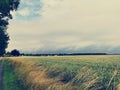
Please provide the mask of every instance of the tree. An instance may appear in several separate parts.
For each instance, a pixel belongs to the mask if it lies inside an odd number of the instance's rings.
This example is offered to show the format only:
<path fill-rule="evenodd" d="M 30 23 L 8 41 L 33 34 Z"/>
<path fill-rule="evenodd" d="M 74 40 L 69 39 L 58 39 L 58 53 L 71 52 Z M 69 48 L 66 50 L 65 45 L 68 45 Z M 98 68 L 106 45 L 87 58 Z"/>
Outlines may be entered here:
<path fill-rule="evenodd" d="M 0 29 L 0 56 L 2 56 L 5 52 L 5 48 L 7 48 L 7 46 L 8 42 L 7 42 L 9 39 L 9 37 L 7 33 L 6 34 L 6 30 L 5 32 L 1 27 Z"/>
<path fill-rule="evenodd" d="M 14 56 L 20 56 L 20 52 L 16 49 L 15 49 L 11 51 L 11 55 Z"/>
<path fill-rule="evenodd" d="M 8 44 L 9 37 L 6 30 L 7 30 L 7 27 L 9 23 L 8 24 L 9 19 L 12 19 L 11 11 L 17 10 L 20 0 L 0 0 L 0 56 L 4 55 L 5 53 L 5 49 L 7 48 Z"/>
<path fill-rule="evenodd" d="M 9 52 L 6 52 L 5 56 L 8 56 L 6 57 L 11 56 L 11 52 L 7 51 Z"/>

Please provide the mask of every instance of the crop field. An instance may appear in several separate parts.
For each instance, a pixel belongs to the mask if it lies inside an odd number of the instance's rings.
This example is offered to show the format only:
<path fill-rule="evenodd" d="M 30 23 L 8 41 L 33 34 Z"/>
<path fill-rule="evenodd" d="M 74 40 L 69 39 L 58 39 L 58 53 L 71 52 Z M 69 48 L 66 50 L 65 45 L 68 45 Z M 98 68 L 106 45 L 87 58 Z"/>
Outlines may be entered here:
<path fill-rule="evenodd" d="M 120 90 L 120 56 L 118 55 L 103 55 L 97 56 L 98 55 L 94 56 L 49 56 L 43 57 L 45 56 L 37 57 L 16 57 L 6 58 L 10 65 L 14 67 L 14 71 L 17 75 L 18 79 L 22 81 L 22 85 L 29 90 Z"/>

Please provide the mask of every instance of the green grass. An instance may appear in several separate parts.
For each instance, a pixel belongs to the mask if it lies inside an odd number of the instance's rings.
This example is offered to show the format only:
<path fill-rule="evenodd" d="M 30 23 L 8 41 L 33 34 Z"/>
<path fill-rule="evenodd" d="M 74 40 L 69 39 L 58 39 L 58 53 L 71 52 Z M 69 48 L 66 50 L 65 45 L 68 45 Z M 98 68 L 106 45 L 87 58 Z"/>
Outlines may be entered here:
<path fill-rule="evenodd" d="M 24 89 L 22 84 L 20 80 L 18 79 L 17 75 L 14 71 L 14 67 L 10 65 L 8 60 L 5 60 L 4 65 L 4 82 L 3 80 L 4 84 L 4 90 L 27 90 L 25 89 Z"/>
<path fill-rule="evenodd" d="M 36 62 L 36 66 L 41 66 L 47 69 L 46 70 L 46 71 L 51 78 L 57 77 L 61 78 L 59 79 L 66 84 L 72 84 L 74 86 L 78 86 L 80 90 L 84 90 L 87 87 L 92 88 L 93 86 L 96 87 L 101 87 L 105 89 L 103 90 L 116 90 L 117 85 L 119 85 L 120 83 L 120 56 L 118 55 L 111 56 L 109 55 L 107 56 L 66 56 L 58 57 L 60 56 L 50 57 L 52 56 L 44 57 L 28 57 L 30 58 L 23 57 L 21 58 L 27 61 L 32 61 Z"/>

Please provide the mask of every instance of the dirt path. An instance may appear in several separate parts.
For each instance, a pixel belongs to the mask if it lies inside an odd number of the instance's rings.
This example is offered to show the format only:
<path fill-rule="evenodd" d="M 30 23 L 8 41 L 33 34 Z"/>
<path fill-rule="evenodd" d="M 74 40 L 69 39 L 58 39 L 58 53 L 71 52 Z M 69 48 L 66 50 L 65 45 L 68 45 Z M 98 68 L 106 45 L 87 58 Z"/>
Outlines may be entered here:
<path fill-rule="evenodd" d="M 2 60 L 2 62 L 0 64 L 0 90 L 3 90 L 3 74 L 4 68 L 3 70 L 4 66 L 4 60 Z"/>

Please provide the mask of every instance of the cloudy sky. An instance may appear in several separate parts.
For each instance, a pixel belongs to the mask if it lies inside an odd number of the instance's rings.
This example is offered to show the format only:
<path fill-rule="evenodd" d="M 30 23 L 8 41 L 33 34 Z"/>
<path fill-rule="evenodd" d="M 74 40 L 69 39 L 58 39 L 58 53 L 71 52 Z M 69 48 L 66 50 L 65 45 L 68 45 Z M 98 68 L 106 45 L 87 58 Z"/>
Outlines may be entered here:
<path fill-rule="evenodd" d="M 12 49 L 16 48 L 24 52 L 32 52 L 37 53 L 35 52 L 44 53 L 69 53 L 74 52 L 72 53 L 85 52 L 103 52 L 116 53 L 120 53 L 120 0 L 21 0 L 21 3 L 19 8 L 18 11 L 13 13 L 13 18 L 15 19 L 10 20 L 10 23 L 8 31 L 11 40 L 9 45 L 8 50 L 12 50 Z"/>

